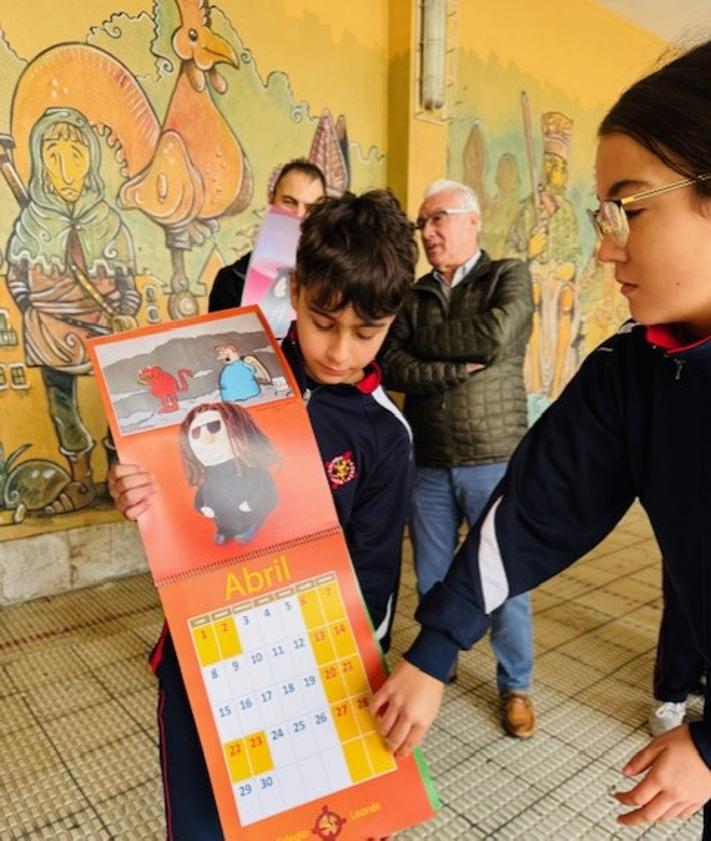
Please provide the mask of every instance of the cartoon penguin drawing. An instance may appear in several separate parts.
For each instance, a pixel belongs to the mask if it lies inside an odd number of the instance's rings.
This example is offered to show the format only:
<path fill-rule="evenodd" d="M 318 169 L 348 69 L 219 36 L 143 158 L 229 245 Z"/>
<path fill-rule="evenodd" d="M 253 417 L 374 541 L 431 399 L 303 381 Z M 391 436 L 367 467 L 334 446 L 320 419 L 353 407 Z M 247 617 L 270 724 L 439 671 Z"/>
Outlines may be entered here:
<path fill-rule="evenodd" d="M 219 402 L 198 405 L 187 414 L 180 428 L 180 441 L 181 453 L 189 484 L 197 489 L 194 501 L 195 507 L 203 516 L 214 519 L 216 530 L 214 541 L 218 546 L 232 539 L 242 543 L 250 542 L 277 502 L 277 488 L 269 468 L 279 462 L 279 458 L 267 436 L 255 425 L 247 410 L 236 404 Z"/>

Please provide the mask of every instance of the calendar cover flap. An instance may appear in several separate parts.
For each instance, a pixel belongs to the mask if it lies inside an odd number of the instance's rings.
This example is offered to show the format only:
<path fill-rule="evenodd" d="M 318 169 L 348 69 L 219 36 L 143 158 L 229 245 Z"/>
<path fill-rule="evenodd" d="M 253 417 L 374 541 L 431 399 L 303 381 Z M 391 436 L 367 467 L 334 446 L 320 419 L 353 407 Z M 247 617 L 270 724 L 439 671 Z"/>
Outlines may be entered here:
<path fill-rule="evenodd" d="M 276 337 L 284 338 L 295 315 L 291 307 L 289 280 L 295 264 L 297 247 L 300 234 L 301 218 L 273 205 L 264 217 L 248 267 L 242 299 L 243 304 L 258 304 Z"/>
<path fill-rule="evenodd" d="M 122 463 L 139 465 L 154 475 L 159 490 L 139 524 L 154 581 L 159 586 L 172 578 L 339 525 L 309 420 L 291 370 L 257 306 L 251 306 L 99 338 L 91 342 L 90 351 L 111 430 Z"/>

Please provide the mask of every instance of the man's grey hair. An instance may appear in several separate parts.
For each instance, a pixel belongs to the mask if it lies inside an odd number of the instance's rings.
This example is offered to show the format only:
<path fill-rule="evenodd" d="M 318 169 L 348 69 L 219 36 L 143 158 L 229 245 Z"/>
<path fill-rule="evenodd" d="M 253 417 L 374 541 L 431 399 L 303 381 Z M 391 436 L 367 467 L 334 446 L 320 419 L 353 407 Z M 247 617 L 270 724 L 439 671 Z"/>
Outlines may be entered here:
<path fill-rule="evenodd" d="M 465 206 L 477 214 L 481 214 L 479 201 L 475 191 L 469 186 L 457 181 L 443 178 L 435 181 L 425 190 L 424 197 L 425 200 L 433 196 L 443 192 L 453 192 L 461 196 L 464 201 Z"/>

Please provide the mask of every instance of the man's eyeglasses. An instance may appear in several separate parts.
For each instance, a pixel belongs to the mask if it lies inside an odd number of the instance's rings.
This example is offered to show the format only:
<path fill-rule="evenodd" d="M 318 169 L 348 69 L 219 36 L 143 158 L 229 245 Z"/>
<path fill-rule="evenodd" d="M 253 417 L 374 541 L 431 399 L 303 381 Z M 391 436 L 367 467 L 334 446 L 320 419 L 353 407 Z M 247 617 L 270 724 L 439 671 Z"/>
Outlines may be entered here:
<path fill-rule="evenodd" d="M 589 217 L 598 234 L 603 237 L 609 237 L 618 247 L 625 247 L 629 238 L 629 221 L 624 208 L 631 203 L 672 191 L 679 188 L 690 185 L 698 181 L 711 178 L 711 172 L 696 177 L 684 179 L 639 193 L 621 198 L 601 201 L 597 210 L 587 210 Z"/>
<path fill-rule="evenodd" d="M 472 214 L 474 210 L 463 208 L 453 208 L 451 209 L 440 209 L 427 216 L 418 218 L 415 223 L 416 229 L 422 231 L 426 226 L 429 221 L 434 227 L 438 227 L 444 223 L 449 216 Z"/>

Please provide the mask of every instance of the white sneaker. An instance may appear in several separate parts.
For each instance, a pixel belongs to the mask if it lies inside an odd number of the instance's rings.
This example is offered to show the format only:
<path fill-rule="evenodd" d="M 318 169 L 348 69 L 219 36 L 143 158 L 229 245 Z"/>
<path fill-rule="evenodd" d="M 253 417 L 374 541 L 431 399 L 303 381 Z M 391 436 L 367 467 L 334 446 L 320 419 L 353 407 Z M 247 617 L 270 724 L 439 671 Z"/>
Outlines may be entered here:
<path fill-rule="evenodd" d="M 650 712 L 648 720 L 649 729 L 652 736 L 658 736 L 682 724 L 686 711 L 686 701 L 681 702 L 663 702 L 655 704 Z"/>

